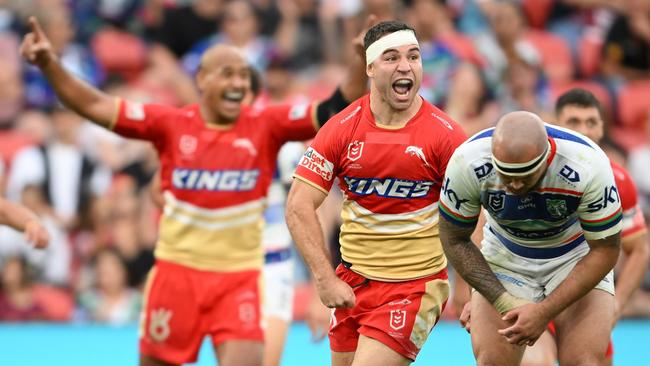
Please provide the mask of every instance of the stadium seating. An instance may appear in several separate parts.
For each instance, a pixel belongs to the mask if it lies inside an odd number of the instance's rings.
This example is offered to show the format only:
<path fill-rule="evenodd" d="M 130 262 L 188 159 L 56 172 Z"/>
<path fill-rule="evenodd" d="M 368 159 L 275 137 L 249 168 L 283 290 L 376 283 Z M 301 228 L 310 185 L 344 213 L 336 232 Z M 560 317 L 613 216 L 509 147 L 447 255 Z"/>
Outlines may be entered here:
<path fill-rule="evenodd" d="M 587 78 L 594 76 L 599 71 L 601 55 L 601 52 L 603 44 L 602 40 L 588 36 L 583 36 L 580 41 L 579 48 L 579 56 L 578 65 L 581 76 Z"/>
<path fill-rule="evenodd" d="M 594 94 L 604 107 L 606 114 L 611 115 L 613 104 L 610 95 L 605 87 L 596 82 L 585 80 L 577 80 L 566 83 L 554 84 L 551 85 L 551 102 L 554 104 L 560 95 L 574 88 L 582 88 L 587 90 Z"/>
<path fill-rule="evenodd" d="M 554 1 L 552 0 L 523 0 L 521 4 L 525 15 L 527 19 L 530 26 L 536 28 L 544 28 L 545 24 L 549 15 Z"/>
<path fill-rule="evenodd" d="M 617 121 L 618 123 L 611 131 L 612 137 L 629 150 L 645 142 L 644 123 L 645 125 L 650 109 L 650 105 L 647 98 L 650 94 L 650 80 L 632 82 L 623 87 L 618 95 L 617 109 L 618 115 Z"/>
<path fill-rule="evenodd" d="M 572 79 L 574 70 L 572 57 L 570 48 L 566 41 L 562 38 L 549 32 L 540 30 L 531 30 L 526 33 L 525 39 L 533 45 L 538 51 L 542 59 L 542 66 L 545 73 L 551 83 L 561 83 L 570 81 Z"/>

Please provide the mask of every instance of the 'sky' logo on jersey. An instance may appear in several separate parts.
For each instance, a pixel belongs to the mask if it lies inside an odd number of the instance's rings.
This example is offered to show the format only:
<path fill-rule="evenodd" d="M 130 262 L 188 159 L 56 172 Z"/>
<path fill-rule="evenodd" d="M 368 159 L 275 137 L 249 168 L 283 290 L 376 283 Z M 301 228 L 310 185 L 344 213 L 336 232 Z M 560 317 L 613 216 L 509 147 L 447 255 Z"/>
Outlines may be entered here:
<path fill-rule="evenodd" d="M 588 204 L 588 208 L 587 212 L 595 212 L 607 208 L 609 204 L 614 204 L 619 201 L 618 189 L 614 186 L 610 186 L 605 188 L 602 197 L 592 203 Z"/>
<path fill-rule="evenodd" d="M 355 141 L 349 144 L 348 147 L 347 157 L 350 161 L 354 161 L 358 160 L 361 156 L 363 151 L 364 144 L 365 143 L 360 141 L 356 140 Z"/>

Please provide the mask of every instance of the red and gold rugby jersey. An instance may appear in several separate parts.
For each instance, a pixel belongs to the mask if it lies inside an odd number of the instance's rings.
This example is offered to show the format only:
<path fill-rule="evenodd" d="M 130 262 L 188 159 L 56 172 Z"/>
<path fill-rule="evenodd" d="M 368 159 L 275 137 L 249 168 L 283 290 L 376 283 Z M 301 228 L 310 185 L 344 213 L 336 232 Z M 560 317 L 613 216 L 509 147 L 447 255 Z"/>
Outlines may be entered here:
<path fill-rule="evenodd" d="M 647 230 L 645 220 L 641 209 L 638 204 L 638 199 L 636 187 L 628 172 L 622 167 L 613 161 L 610 161 L 616 184 L 618 188 L 623 213 L 622 224 L 622 230 L 621 237 L 623 240 L 633 238 L 646 232 Z"/>
<path fill-rule="evenodd" d="M 204 270 L 233 271 L 262 267 L 263 261 L 261 234 L 265 199 L 275 167 L 278 149 L 288 140 L 305 140 L 314 136 L 317 131 L 313 106 L 308 104 L 254 109 L 243 107 L 239 118 L 233 125 L 226 127 L 207 126 L 201 117 L 197 104 L 178 109 L 165 106 L 119 101 L 119 116 L 112 130 L 123 136 L 151 141 L 158 152 L 161 163 L 161 185 L 165 198 L 164 212 L 161 219 L 159 237 L 155 252 L 157 258 Z"/>
<path fill-rule="evenodd" d="M 351 264 L 351 270 L 373 279 L 398 281 L 426 276 L 438 272 L 447 265 L 438 236 L 438 218 L 437 203 L 448 160 L 454 151 L 465 139 L 462 129 L 440 110 L 425 101 L 416 115 L 403 127 L 393 129 L 377 125 L 370 109 L 370 100 L 367 94 L 335 116 L 324 126 L 303 156 L 296 170 L 295 177 L 304 181 L 327 193 L 337 176 L 345 197 L 342 214 L 343 221 L 340 237 L 342 259 Z"/>

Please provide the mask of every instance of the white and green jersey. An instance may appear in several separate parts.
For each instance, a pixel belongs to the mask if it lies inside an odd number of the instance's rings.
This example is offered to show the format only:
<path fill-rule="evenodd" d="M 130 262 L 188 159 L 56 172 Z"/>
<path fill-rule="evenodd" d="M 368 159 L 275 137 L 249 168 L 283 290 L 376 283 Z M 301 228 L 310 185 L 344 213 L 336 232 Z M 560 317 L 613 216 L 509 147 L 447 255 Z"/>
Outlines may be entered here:
<path fill-rule="evenodd" d="M 507 193 L 493 165 L 491 148 L 493 128 L 482 131 L 471 138 L 456 150 L 448 165 L 442 188 L 439 212 L 449 221 L 460 226 L 474 226 L 483 206 L 488 214 L 484 240 L 497 241 L 513 253 L 523 257 L 541 259 L 554 258 L 565 254 L 585 241 L 605 238 L 621 230 L 621 205 L 610 163 L 604 152 L 592 141 L 578 133 L 551 125 L 546 125 L 551 148 L 548 169 L 538 185 L 531 192 L 519 196 Z"/>

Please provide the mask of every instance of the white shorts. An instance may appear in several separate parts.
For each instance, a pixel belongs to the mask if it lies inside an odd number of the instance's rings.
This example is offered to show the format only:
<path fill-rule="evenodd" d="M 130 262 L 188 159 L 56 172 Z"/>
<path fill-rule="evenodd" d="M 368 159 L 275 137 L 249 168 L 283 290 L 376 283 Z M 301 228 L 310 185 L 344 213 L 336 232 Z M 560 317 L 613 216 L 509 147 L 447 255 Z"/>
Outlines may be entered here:
<path fill-rule="evenodd" d="M 481 251 L 492 270 L 508 292 L 515 296 L 527 299 L 534 302 L 540 302 L 560 285 L 563 280 L 568 276 L 578 261 L 588 253 L 589 249 L 587 242 L 583 241 L 568 252 L 557 257 L 540 259 L 532 258 L 519 255 L 512 252 L 499 240 L 490 234 L 483 239 Z M 614 295 L 614 288 L 613 271 L 611 271 L 594 287 Z"/>
<path fill-rule="evenodd" d="M 264 299 L 264 313 L 266 317 L 276 317 L 284 320 L 288 322 L 292 321 L 294 290 L 294 262 L 293 258 L 287 258 L 280 261 L 267 263 L 264 266 L 263 270 L 265 294 Z"/>

